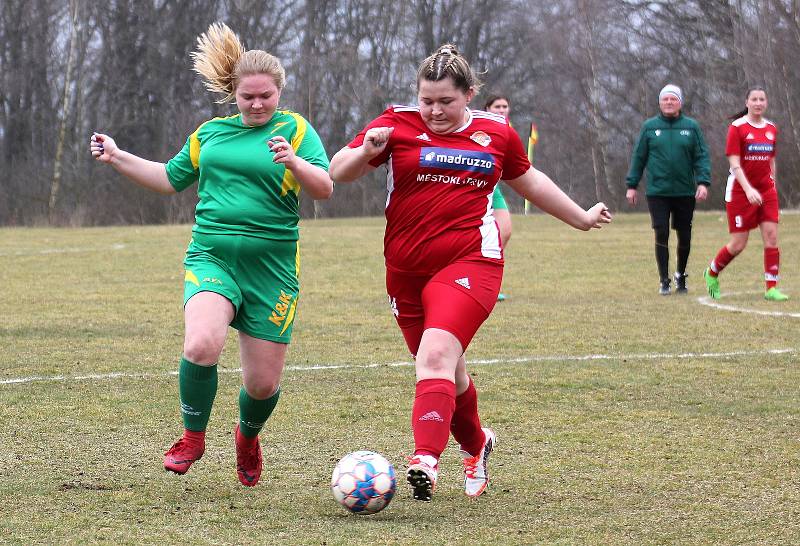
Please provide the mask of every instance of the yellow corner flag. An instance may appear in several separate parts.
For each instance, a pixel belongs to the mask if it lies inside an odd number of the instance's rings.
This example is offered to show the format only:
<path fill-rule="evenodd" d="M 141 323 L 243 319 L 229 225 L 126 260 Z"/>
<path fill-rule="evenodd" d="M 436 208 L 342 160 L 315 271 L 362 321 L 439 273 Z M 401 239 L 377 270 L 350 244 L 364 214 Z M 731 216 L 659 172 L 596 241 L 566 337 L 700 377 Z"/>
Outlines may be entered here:
<path fill-rule="evenodd" d="M 538 141 L 538 131 L 535 123 L 531 121 L 530 135 L 528 140 L 528 144 L 527 153 L 529 161 L 533 162 L 534 154 L 534 150 L 535 146 Z"/>
<path fill-rule="evenodd" d="M 538 131 L 535 123 L 531 121 L 530 134 L 528 141 L 527 153 L 529 161 L 533 164 L 534 158 L 534 154 L 535 146 L 538 141 Z M 530 210 L 530 204 L 526 199 L 525 202 L 524 211 L 527 216 Z"/>

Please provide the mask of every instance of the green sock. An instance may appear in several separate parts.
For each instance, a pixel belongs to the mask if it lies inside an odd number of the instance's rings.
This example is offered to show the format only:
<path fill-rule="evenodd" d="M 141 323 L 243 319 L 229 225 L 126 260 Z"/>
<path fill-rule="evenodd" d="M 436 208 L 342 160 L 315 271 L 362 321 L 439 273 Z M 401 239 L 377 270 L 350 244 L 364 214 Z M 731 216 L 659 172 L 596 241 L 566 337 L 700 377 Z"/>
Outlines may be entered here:
<path fill-rule="evenodd" d="M 240 418 L 239 425 L 241 434 L 246 437 L 251 438 L 256 437 L 261 429 L 272 413 L 277 404 L 280 394 L 280 388 L 278 388 L 274 394 L 268 398 L 263 400 L 258 400 L 251 397 L 246 391 L 244 387 L 241 387 L 239 397 Z"/>
<path fill-rule="evenodd" d="M 218 381 L 217 365 L 207 366 L 196 365 L 182 356 L 179 371 L 179 387 L 181 406 L 181 411 L 185 428 L 191 431 L 201 432 L 206 430 L 217 389 Z"/>

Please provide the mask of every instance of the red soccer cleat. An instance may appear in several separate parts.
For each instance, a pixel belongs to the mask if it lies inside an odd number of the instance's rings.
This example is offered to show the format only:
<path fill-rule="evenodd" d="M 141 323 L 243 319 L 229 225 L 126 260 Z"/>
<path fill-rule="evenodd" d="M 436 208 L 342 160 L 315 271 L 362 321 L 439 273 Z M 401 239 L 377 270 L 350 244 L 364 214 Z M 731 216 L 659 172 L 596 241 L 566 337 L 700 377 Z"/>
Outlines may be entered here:
<path fill-rule="evenodd" d="M 181 475 L 186 473 L 194 462 L 201 459 L 204 453 L 205 445 L 204 438 L 206 433 L 185 430 L 183 436 L 176 442 L 172 446 L 164 455 L 164 469 Z"/>
<path fill-rule="evenodd" d="M 244 485 L 250 487 L 255 486 L 259 481 L 262 470 L 262 465 L 263 461 L 262 452 L 258 436 L 255 438 L 247 438 L 240 433 L 238 424 L 235 430 L 235 442 L 237 458 L 237 475 L 240 482 Z"/>

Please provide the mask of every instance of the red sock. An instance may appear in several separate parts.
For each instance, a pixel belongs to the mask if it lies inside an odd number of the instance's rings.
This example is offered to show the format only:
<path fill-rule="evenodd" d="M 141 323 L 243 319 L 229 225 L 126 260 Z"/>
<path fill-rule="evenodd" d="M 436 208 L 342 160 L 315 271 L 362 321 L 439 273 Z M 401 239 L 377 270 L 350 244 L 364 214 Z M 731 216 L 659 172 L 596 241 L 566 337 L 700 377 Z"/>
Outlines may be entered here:
<path fill-rule="evenodd" d="M 479 453 L 485 441 L 485 435 L 482 429 L 478 413 L 477 392 L 470 376 L 468 388 L 455 398 L 455 409 L 450 427 L 453 437 L 460 445 L 463 450 L 473 456 Z"/>
<path fill-rule="evenodd" d="M 776 246 L 775 248 L 764 248 L 764 266 L 766 286 L 767 290 L 776 286 L 779 278 L 779 273 L 780 251 Z"/>
<path fill-rule="evenodd" d="M 445 379 L 428 379 L 416 382 L 416 393 L 412 413 L 412 426 L 415 444 L 414 455 L 431 455 L 438 459 L 445 448 L 449 439 L 450 425 L 455 409 L 455 383 Z"/>
<path fill-rule="evenodd" d="M 735 255 L 732 255 L 727 248 L 727 246 L 723 246 L 718 252 L 716 256 L 712 261 L 709 268 L 710 276 L 717 277 L 720 272 L 734 259 Z"/>

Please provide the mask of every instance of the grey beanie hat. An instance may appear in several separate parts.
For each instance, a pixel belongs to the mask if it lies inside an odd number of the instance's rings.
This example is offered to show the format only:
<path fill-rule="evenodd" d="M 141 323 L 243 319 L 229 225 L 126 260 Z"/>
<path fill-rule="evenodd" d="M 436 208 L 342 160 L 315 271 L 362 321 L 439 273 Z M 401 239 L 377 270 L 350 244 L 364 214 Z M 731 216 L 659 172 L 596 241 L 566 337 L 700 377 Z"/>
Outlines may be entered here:
<path fill-rule="evenodd" d="M 663 87 L 659 94 L 659 101 L 666 95 L 670 94 L 676 96 L 681 104 L 683 103 L 682 89 L 676 85 L 672 84 L 668 84 Z"/>

